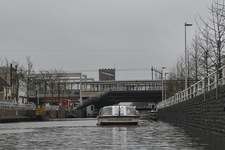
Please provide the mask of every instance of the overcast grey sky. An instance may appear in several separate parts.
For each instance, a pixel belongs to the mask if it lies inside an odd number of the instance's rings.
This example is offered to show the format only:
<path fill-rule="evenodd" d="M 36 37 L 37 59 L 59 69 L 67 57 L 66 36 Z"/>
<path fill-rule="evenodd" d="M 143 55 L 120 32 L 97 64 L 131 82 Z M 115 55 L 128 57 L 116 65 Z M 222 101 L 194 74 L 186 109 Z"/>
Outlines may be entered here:
<path fill-rule="evenodd" d="M 114 0 L 0 0 L 0 59 L 8 58 L 9 61 L 17 61 L 25 65 L 27 56 L 30 56 L 36 70 L 45 69 L 60 69 L 67 71 L 82 72 L 90 77 L 98 78 L 97 70 L 103 68 L 117 68 L 117 80 L 136 79 L 151 79 L 150 67 L 153 66 L 160 69 L 163 65 L 170 69 L 176 60 L 184 51 L 184 22 L 193 23 L 193 27 L 187 27 L 187 44 L 191 40 L 196 30 L 195 16 L 199 15 L 206 19 L 209 15 L 207 7 L 212 3 L 212 0 Z M 131 70 L 137 70 L 132 73 Z"/>

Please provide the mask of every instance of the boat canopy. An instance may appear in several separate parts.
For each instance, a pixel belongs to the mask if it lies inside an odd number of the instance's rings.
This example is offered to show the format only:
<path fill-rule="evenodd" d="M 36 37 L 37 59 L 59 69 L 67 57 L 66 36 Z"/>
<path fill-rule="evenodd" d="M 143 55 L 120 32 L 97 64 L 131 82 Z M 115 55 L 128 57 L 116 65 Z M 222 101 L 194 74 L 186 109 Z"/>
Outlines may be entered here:
<path fill-rule="evenodd" d="M 135 116 L 139 115 L 138 111 L 132 106 L 105 106 L 107 107 L 103 107 L 100 111 L 99 115 L 102 116 Z"/>

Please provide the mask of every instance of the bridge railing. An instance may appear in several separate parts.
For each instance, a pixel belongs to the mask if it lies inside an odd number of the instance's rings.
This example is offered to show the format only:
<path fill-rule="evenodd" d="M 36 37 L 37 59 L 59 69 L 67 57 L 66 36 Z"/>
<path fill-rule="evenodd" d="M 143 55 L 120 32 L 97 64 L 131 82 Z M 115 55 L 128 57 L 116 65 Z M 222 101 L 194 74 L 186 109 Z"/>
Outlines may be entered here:
<path fill-rule="evenodd" d="M 216 86 L 221 86 L 225 84 L 225 66 L 222 66 L 222 67 L 218 69 L 218 74 L 217 73 L 217 71 L 215 71 L 210 74 L 206 77 L 182 91 L 178 92 L 173 96 L 157 104 L 157 108 L 159 109 L 173 105 L 192 98 L 202 94 L 204 94 L 204 92 L 210 91 L 216 88 L 218 87 Z M 222 72 L 222 78 L 218 79 L 218 85 L 217 82 L 217 75 L 219 76 L 219 72 Z"/>
<path fill-rule="evenodd" d="M 154 90 L 161 90 L 162 88 L 162 81 L 160 80 L 144 80 L 142 81 L 106 81 L 88 82 L 83 82 L 83 87 L 82 91 L 85 92 L 97 92 L 114 91 L 133 91 Z"/>

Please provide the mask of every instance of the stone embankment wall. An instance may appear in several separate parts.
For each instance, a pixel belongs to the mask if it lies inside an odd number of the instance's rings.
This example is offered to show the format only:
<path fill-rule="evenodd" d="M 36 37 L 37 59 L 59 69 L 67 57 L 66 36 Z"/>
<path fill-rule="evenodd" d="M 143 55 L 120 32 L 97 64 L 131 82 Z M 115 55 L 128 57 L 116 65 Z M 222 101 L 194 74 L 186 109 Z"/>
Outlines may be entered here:
<path fill-rule="evenodd" d="M 64 110 L 50 110 L 52 111 L 47 111 L 47 114 L 51 116 L 50 117 L 51 119 L 58 118 L 67 118 L 69 114 L 74 114 L 77 115 L 75 116 L 79 118 L 83 117 L 87 117 L 85 115 L 85 112 L 81 110 L 68 111 Z M 29 114 L 28 111 L 28 110 L 13 109 L 1 108 L 0 111 L 0 118 L 13 117 L 23 116 L 27 116 Z"/>
<path fill-rule="evenodd" d="M 225 86 L 221 86 L 218 90 L 218 100 L 216 100 L 216 90 L 213 90 L 209 92 L 206 92 L 206 98 L 204 101 L 204 95 L 200 95 L 191 99 L 179 103 L 165 108 L 161 109 L 158 110 L 158 119 L 167 122 L 175 123 L 179 123 L 191 126 L 202 129 L 208 130 L 208 131 L 225 135 Z"/>
<path fill-rule="evenodd" d="M 84 112 L 80 110 L 68 111 L 62 110 L 56 111 L 58 110 L 53 110 L 49 111 L 49 114 L 51 119 L 58 118 L 67 118 L 68 116 L 68 115 L 72 114 L 76 115 L 77 119 L 78 118 L 86 117 L 84 116 Z"/>
<path fill-rule="evenodd" d="M 0 109 L 0 117 L 6 117 L 21 116 L 26 116 L 27 112 L 26 110 L 11 109 Z"/>

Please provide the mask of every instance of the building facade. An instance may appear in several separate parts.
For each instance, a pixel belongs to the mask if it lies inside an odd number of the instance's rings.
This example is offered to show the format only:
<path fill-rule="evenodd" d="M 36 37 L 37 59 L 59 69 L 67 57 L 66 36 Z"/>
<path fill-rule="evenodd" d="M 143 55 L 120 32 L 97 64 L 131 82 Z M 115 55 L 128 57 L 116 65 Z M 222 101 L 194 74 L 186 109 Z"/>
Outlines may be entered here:
<path fill-rule="evenodd" d="M 115 73 L 115 69 L 99 69 L 99 81 L 111 80 L 115 80 L 116 78 Z"/>
<path fill-rule="evenodd" d="M 16 65 L 14 68 L 11 63 L 10 66 L 11 67 L 4 67 L 6 66 L 0 67 L 0 92 L 3 92 L 4 94 L 3 99 L 14 99 L 15 101 L 16 97 Z"/>
<path fill-rule="evenodd" d="M 7 99 L 11 99 L 12 97 L 12 89 L 10 85 L 4 80 L 0 77 L 0 100 Z"/>

